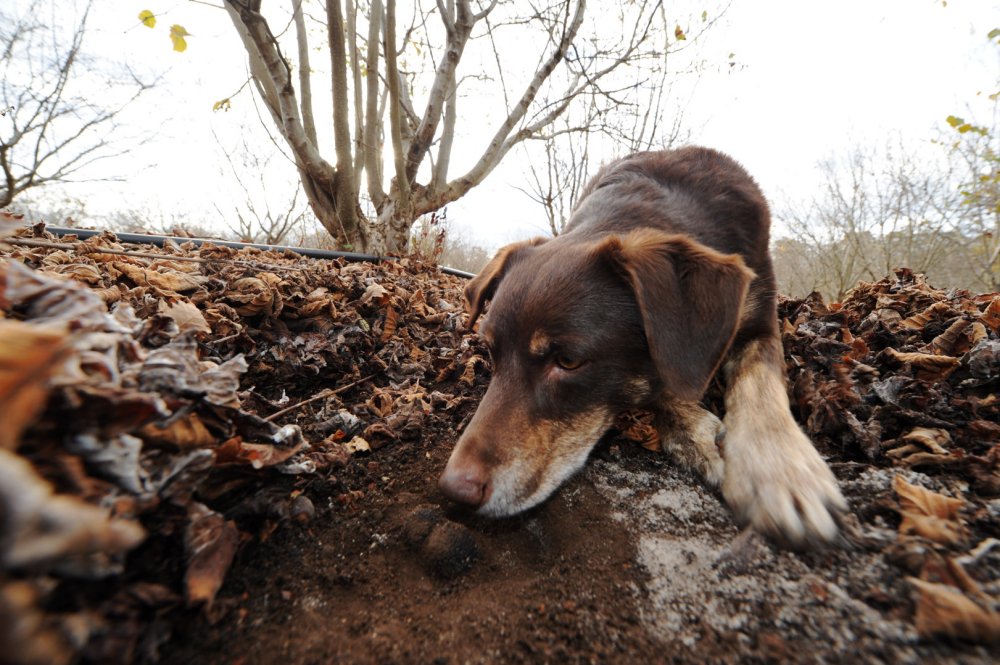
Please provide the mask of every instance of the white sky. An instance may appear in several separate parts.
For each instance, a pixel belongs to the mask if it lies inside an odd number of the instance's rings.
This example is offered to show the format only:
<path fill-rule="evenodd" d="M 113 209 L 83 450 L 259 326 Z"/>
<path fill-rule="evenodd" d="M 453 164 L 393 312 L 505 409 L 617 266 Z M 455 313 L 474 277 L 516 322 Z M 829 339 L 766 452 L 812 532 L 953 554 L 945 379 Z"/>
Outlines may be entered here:
<path fill-rule="evenodd" d="M 988 31 L 1000 25 L 1000 2 L 988 0 L 888 0 L 734 0 L 727 14 L 699 48 L 708 68 L 698 77 L 687 76 L 680 84 L 693 90 L 684 116 L 693 141 L 731 153 L 752 172 L 778 210 L 786 198 L 806 198 L 817 183 L 817 161 L 861 143 L 882 143 L 886 135 L 897 130 L 912 145 L 927 144 L 948 114 L 971 115 L 969 105 L 984 107 L 980 92 L 992 92 L 1000 75 L 997 51 L 987 40 Z M 154 151 L 153 166 L 142 171 L 133 166 L 124 185 L 102 183 L 80 184 L 67 191 L 85 202 L 92 213 L 123 206 L 175 213 L 198 223 L 216 216 L 213 201 L 225 210 L 238 191 L 221 171 L 223 162 L 212 128 L 229 144 L 235 143 L 244 123 L 256 124 L 256 112 L 246 92 L 235 99 L 233 112 L 212 113 L 212 103 L 233 93 L 245 80 L 245 56 L 228 17 L 220 10 L 181 0 L 97 2 L 91 45 L 110 55 L 125 56 L 136 67 L 169 70 L 159 88 L 129 119 L 134 126 L 156 134 L 156 140 L 141 149 Z M 518 238 L 544 233 L 544 216 L 516 187 L 525 185 L 523 153 L 515 149 L 485 183 L 448 209 L 454 227 L 481 244 L 495 247 Z M 177 22 L 193 33 L 185 54 L 171 52 L 166 29 Z M 154 31 L 137 25 L 136 14 L 147 7 L 161 16 Z M 276 180 L 294 176 L 294 169 L 275 163 Z M 592 0 L 587 11 L 598 16 L 604 3 Z M 730 71 L 727 54 L 734 53 L 738 65 Z"/>

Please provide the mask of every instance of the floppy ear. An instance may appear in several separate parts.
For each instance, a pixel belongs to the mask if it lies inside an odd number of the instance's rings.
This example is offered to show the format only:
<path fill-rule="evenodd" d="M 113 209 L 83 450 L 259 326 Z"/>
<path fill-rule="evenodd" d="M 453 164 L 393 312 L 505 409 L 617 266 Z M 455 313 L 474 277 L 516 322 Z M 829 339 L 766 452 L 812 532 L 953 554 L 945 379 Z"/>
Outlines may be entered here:
<path fill-rule="evenodd" d="M 510 244 L 500 249 L 493 259 L 480 271 L 478 275 L 469 281 L 464 290 L 465 309 L 469 316 L 467 327 L 472 328 L 482 312 L 486 302 L 493 296 L 501 280 L 509 269 L 519 258 L 526 249 L 545 243 L 546 238 L 539 237 L 529 240 Z"/>
<path fill-rule="evenodd" d="M 755 277 L 739 255 L 722 254 L 686 237 L 646 228 L 606 239 L 598 248 L 627 280 L 635 294 L 652 359 L 669 392 L 684 400 L 699 400 L 734 338 L 750 281 Z"/>

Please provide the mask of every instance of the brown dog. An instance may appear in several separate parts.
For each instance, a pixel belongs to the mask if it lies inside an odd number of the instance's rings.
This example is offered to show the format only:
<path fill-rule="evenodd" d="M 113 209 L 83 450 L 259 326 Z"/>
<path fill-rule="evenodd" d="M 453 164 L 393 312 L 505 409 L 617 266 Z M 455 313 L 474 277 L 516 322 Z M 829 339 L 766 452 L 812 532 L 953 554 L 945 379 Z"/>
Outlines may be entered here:
<path fill-rule="evenodd" d="M 492 303 L 479 331 L 493 354 L 494 375 L 484 398 L 453 452 L 439 484 L 446 496 L 493 516 L 511 515 L 540 503 L 585 463 L 590 451 L 621 410 L 637 407 L 653 408 L 659 415 L 664 447 L 720 489 L 739 519 L 794 547 L 834 541 L 838 532 L 836 515 L 847 508 L 834 477 L 790 413 L 776 312 L 775 279 L 768 251 L 770 218 L 766 201 L 752 178 L 732 158 L 708 149 L 692 147 L 674 151 L 638 153 L 605 166 L 585 188 L 564 233 L 553 239 L 539 239 L 507 245 L 464 290 L 472 327 L 488 301 Z M 720 366 L 726 383 L 724 423 L 697 403 Z"/>

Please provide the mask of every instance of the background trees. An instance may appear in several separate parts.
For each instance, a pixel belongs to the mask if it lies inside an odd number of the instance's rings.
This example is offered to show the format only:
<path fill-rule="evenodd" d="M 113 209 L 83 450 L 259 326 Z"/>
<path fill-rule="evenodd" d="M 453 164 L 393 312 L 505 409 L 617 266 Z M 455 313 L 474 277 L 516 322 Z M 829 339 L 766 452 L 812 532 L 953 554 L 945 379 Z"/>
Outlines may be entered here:
<path fill-rule="evenodd" d="M 127 69 L 96 60 L 83 49 L 92 3 L 88 2 L 78 8 L 73 3 L 35 1 L 0 8 L 0 207 L 6 206 L 24 192 L 50 183 L 71 181 L 81 177 L 95 178 L 95 165 L 128 152 L 142 141 L 141 136 L 121 130 L 118 120 L 123 111 L 152 85 Z"/>
<path fill-rule="evenodd" d="M 1000 292 L 1000 137 L 998 119 L 1000 89 L 976 95 L 989 103 L 979 105 L 979 121 L 969 121 L 953 115 L 946 118 L 937 138 L 922 144 L 905 145 L 899 136 L 878 147 L 856 147 L 840 155 L 832 156 L 819 165 L 824 185 L 808 200 L 783 203 L 775 215 L 784 222 L 789 234 L 774 241 L 775 264 L 781 291 L 798 297 L 816 289 L 832 300 L 839 300 L 860 280 L 875 281 L 903 266 L 926 274 L 934 285 L 969 289 L 976 292 Z M 989 33 L 990 42 L 1000 51 L 1000 28 Z"/>

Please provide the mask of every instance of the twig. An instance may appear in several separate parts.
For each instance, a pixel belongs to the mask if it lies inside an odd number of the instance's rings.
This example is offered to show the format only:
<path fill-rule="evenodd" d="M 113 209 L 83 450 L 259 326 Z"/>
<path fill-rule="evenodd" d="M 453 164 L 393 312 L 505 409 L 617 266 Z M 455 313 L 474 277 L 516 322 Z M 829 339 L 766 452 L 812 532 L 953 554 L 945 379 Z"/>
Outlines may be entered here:
<path fill-rule="evenodd" d="M 264 268 L 271 270 L 307 270 L 307 267 L 299 266 L 286 266 L 233 259 L 192 257 L 180 255 L 162 254 L 86 246 L 86 254 L 107 254 L 111 255 L 201 263 L 228 263 L 236 265 L 241 265 L 257 269 Z M 76 243 L 59 243 L 35 239 L 8 237 L 0 242 L 15 245 L 79 251 L 82 247 Z"/>
<path fill-rule="evenodd" d="M 303 406 L 316 401 L 340 394 L 360 384 L 373 379 L 375 375 L 369 375 L 353 382 L 335 389 L 326 389 L 314 396 L 310 398 L 290 406 L 274 413 L 263 419 L 266 421 L 271 422 L 284 415 Z"/>

